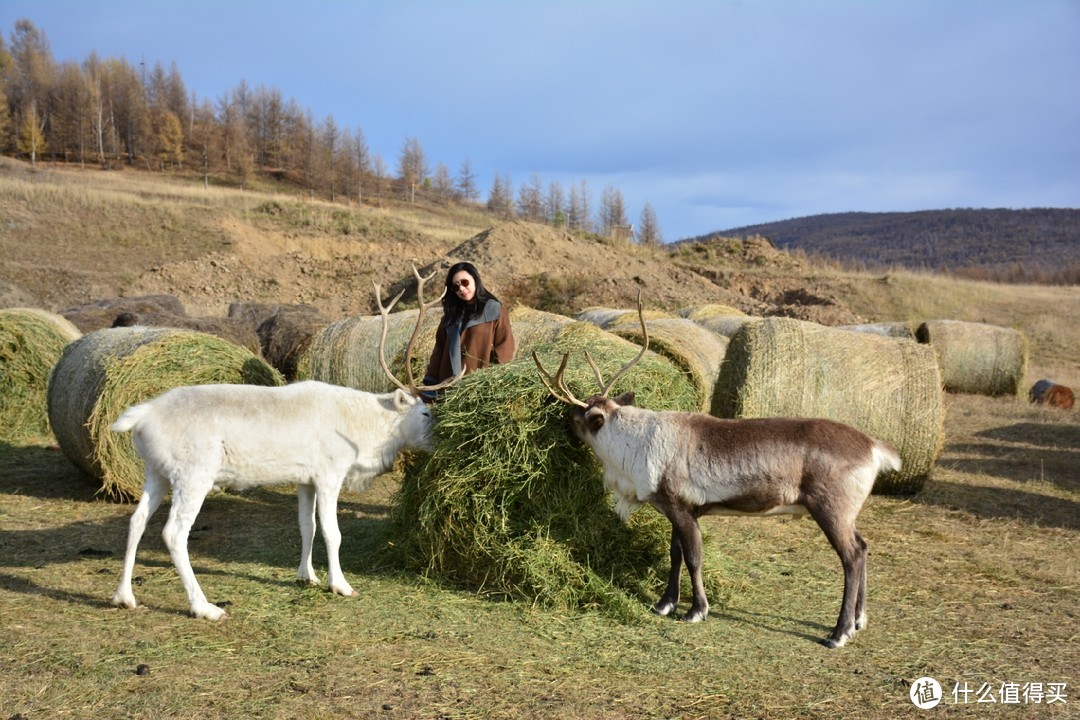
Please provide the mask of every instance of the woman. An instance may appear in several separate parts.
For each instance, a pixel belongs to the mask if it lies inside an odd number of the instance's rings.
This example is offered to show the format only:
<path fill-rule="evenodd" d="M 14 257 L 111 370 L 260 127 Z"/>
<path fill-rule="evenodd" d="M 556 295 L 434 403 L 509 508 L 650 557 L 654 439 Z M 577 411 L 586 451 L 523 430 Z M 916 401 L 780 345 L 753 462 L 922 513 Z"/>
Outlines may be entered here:
<path fill-rule="evenodd" d="M 427 385 L 435 384 L 458 374 L 464 365 L 465 373 L 484 368 L 493 363 L 506 363 L 514 358 L 515 342 L 507 310 L 500 301 L 485 288 L 476 267 L 470 262 L 459 262 L 449 268 L 446 279 L 446 292 L 443 298 L 443 316 L 437 329 L 435 343 L 423 382 Z"/>

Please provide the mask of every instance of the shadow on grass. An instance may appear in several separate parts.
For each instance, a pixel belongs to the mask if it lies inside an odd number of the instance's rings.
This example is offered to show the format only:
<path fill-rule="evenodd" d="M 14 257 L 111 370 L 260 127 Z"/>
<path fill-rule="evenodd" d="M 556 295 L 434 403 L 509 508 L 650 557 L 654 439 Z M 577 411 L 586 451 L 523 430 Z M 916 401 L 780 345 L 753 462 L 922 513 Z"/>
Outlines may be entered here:
<path fill-rule="evenodd" d="M 819 644 L 831 632 L 832 628 L 810 621 L 777 615 L 740 610 L 733 608 L 725 607 L 718 611 L 710 609 L 710 620 L 716 620 L 741 624 L 776 634 L 782 634 Z M 801 626 L 807 628 L 807 633 L 790 628 L 790 626 Z M 812 634 L 809 630 L 817 630 L 820 634 Z"/>
<path fill-rule="evenodd" d="M 14 445 L 0 440 L 0 494 L 22 495 L 46 499 L 64 499 L 80 501 L 90 501 L 95 499 L 100 488 L 99 484 L 76 467 L 56 446 L 38 445 Z"/>
<path fill-rule="evenodd" d="M 1023 422 L 977 432 L 976 437 L 983 437 L 993 440 L 1014 443 L 1021 443 L 1038 447 L 1061 450 L 1080 450 L 1080 430 L 1076 425 L 1035 423 Z"/>
<path fill-rule="evenodd" d="M 924 492 L 911 498 L 912 502 L 967 512 L 982 518 L 1016 520 L 1043 527 L 1052 527 L 1075 530 L 1080 528 L 1080 503 L 1073 501 L 1025 491 L 998 487 L 987 487 L 962 483 L 955 483 L 933 480 Z"/>

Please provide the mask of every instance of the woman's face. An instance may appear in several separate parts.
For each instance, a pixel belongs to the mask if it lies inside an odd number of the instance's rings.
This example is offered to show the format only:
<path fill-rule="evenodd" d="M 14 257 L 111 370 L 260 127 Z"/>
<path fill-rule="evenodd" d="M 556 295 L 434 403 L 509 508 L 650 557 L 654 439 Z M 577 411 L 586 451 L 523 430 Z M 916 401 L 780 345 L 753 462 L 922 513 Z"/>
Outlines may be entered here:
<path fill-rule="evenodd" d="M 451 277 L 451 291 L 455 292 L 460 300 L 467 303 L 472 301 L 475 295 L 476 289 L 475 279 L 465 270 L 460 270 Z"/>

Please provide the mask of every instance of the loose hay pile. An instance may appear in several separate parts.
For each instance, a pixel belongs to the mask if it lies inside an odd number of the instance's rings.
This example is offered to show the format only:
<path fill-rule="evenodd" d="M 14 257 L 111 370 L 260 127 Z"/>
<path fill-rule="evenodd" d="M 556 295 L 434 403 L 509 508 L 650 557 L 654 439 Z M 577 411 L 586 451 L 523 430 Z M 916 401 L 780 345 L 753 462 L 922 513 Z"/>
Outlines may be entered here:
<path fill-rule="evenodd" d="M 1028 349 L 1026 337 L 1015 329 L 987 324 L 949 320 L 926 321 L 916 329 L 916 338 L 921 343 L 929 344 L 935 351 L 940 365 L 943 384 L 946 391 L 994 396 L 1019 394 L 1028 364 Z"/>
<path fill-rule="evenodd" d="M 312 379 L 370 392 L 388 392 L 396 387 L 382 370 L 379 358 L 379 347 L 383 324 L 382 316 L 353 316 L 330 323 L 314 334 L 306 349 L 298 357 L 296 374 L 298 380 Z M 405 383 L 405 349 L 416 326 L 419 309 L 389 313 L 386 347 L 386 358 L 392 372 Z M 426 365 L 434 345 L 436 331 L 441 318 L 441 312 L 427 312 L 414 348 L 412 365 L 415 381 L 419 384 L 422 380 Z"/>
<path fill-rule="evenodd" d="M 634 514 L 628 524 L 621 524 L 602 485 L 600 466 L 585 445 L 570 435 L 567 406 L 550 398 L 529 356 L 516 361 L 467 375 L 436 407 L 436 450 L 430 455 L 416 455 L 408 462 L 392 513 L 391 533 L 401 562 L 406 566 L 492 596 L 522 599 L 541 605 L 568 609 L 597 608 L 623 620 L 641 616 L 646 606 L 643 601 L 665 583 L 670 525 L 660 514 L 648 509 Z M 556 342 L 537 349 L 542 361 L 553 370 L 566 350 L 573 358 L 565 374 L 569 386 L 582 398 L 599 390 L 582 356 L 588 347 L 607 378 L 637 353 L 637 347 L 585 323 L 571 325 Z M 649 354 L 611 392 L 634 389 L 639 405 L 657 409 L 694 409 L 697 395 L 685 375 L 662 358 Z M 714 596 L 723 594 L 713 575 L 708 580 Z"/>
<path fill-rule="evenodd" d="M 116 499 L 138 498 L 143 482 L 143 469 L 132 445 L 130 435 L 113 433 L 108 428 L 127 407 L 150 399 L 171 388 L 184 385 L 223 383 L 267 385 L 281 385 L 283 381 L 280 375 L 264 361 L 247 350 L 215 336 L 189 331 L 160 328 L 117 328 L 95 331 L 68 345 L 55 367 L 48 385 L 48 416 L 61 449 L 76 466 L 100 481 L 104 495 Z"/>
<path fill-rule="evenodd" d="M 687 372 L 698 392 L 698 410 L 708 411 L 711 406 L 716 382 L 729 340 L 690 320 L 676 317 L 646 317 L 645 323 L 648 330 L 650 348 L 669 359 L 678 367 Z M 608 329 L 613 333 L 640 345 L 644 342 L 640 319 L 635 311 L 614 319 Z"/>
<path fill-rule="evenodd" d="M 944 412 L 940 373 L 932 350 L 915 342 L 835 329 L 787 318 L 770 318 L 745 326 L 729 343 L 714 396 L 713 414 L 719 417 L 824 417 L 849 424 L 873 436 L 892 443 L 902 456 L 903 470 L 879 477 L 873 491 L 881 494 L 912 493 L 920 490 L 941 450 Z"/>
<path fill-rule="evenodd" d="M 37 309 L 13 308 L 0 311 L 0 438 L 18 441 L 47 438 L 50 434 L 46 400 L 49 375 L 68 344 L 82 335 L 73 324 L 61 316 Z"/>

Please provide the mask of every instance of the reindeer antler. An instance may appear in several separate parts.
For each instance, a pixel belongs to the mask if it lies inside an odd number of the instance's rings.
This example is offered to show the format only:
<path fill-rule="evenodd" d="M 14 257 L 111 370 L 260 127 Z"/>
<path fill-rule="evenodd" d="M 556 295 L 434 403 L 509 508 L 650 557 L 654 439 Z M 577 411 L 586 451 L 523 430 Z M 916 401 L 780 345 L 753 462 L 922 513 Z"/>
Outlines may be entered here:
<path fill-rule="evenodd" d="M 417 397 L 423 392 L 434 391 L 448 387 L 458 381 L 464 374 L 465 367 L 455 376 L 434 385 L 417 385 L 412 368 L 412 354 L 415 343 L 419 335 L 427 310 L 439 304 L 447 289 L 435 300 L 425 303 L 423 299 L 423 287 L 435 274 L 436 270 L 424 278 L 413 263 L 412 269 L 417 281 L 417 294 L 419 309 L 416 323 L 405 350 L 405 363 L 408 385 L 404 384 L 393 374 L 385 357 L 385 345 L 389 324 L 389 312 L 404 294 L 405 288 L 391 301 L 388 307 L 383 306 L 380 284 L 373 281 L 377 301 L 382 319 L 382 330 L 379 349 L 380 364 L 385 373 L 396 386 Z"/>
<path fill-rule="evenodd" d="M 649 340 L 648 331 L 644 318 L 640 289 L 637 300 L 637 310 L 643 333 L 643 341 L 641 349 L 637 356 L 622 367 L 608 382 L 604 383 L 601 372 L 589 352 L 585 352 L 586 359 L 593 371 L 598 384 L 601 388 L 600 395 L 604 397 L 608 397 L 610 390 L 625 373 L 642 359 L 648 348 Z M 576 398 L 566 385 L 563 377 L 568 361 L 569 353 L 564 353 L 560 366 L 554 377 L 544 369 L 535 351 L 532 352 L 533 359 L 541 375 L 541 380 L 552 396 L 564 403 L 584 407 L 588 404 Z"/>

